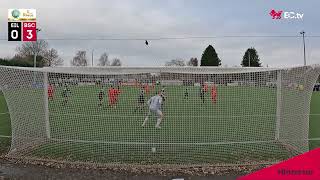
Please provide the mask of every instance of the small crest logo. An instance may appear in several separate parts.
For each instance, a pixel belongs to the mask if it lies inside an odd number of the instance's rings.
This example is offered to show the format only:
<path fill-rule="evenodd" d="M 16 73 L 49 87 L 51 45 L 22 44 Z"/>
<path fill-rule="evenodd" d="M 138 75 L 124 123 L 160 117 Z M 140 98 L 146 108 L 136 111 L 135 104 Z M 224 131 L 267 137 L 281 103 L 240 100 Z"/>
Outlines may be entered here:
<path fill-rule="evenodd" d="M 17 18 L 20 16 L 20 11 L 16 9 L 14 9 L 11 13 L 12 17 Z"/>
<path fill-rule="evenodd" d="M 269 14 L 271 14 L 269 15 L 273 18 L 271 19 L 281 19 L 282 13 L 284 11 L 281 10 L 277 11 L 273 9 L 272 9 Z"/>

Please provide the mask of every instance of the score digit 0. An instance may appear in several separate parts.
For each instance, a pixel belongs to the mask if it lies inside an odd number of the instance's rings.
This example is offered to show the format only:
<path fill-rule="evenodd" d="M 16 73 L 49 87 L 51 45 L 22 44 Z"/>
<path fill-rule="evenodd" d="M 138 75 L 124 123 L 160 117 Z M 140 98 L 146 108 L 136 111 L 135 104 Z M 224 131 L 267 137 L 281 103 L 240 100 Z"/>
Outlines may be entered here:
<path fill-rule="evenodd" d="M 21 41 L 21 22 L 8 22 L 8 41 Z"/>
<path fill-rule="evenodd" d="M 23 41 L 37 41 L 36 23 L 37 22 L 23 22 Z"/>

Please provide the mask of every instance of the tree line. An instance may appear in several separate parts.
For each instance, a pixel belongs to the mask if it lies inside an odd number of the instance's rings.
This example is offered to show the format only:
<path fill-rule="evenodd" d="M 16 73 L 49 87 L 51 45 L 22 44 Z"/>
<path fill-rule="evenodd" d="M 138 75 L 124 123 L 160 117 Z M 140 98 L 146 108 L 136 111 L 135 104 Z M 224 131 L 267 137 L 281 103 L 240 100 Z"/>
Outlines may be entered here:
<path fill-rule="evenodd" d="M 0 58 L 0 65 L 13 66 L 34 67 L 34 57 L 36 57 L 36 67 L 43 67 L 48 66 L 50 67 L 63 65 L 64 60 L 60 57 L 58 51 L 55 49 L 50 47 L 47 41 L 43 40 L 39 40 L 34 42 L 25 42 L 16 48 L 16 54 L 11 58 Z M 165 63 L 165 66 L 221 66 L 221 60 L 213 46 L 209 45 L 204 51 L 200 61 L 195 57 L 190 58 L 190 60 L 186 61 L 180 58 L 174 59 Z M 252 47 L 247 49 L 242 58 L 241 66 L 246 67 L 261 67 L 260 59 L 258 54 L 255 48 Z M 87 56 L 87 52 L 81 50 L 76 52 L 74 57 L 69 61 L 72 66 L 89 66 L 89 59 Z M 98 66 L 122 66 L 122 61 L 118 58 L 109 58 L 107 51 L 101 54 L 98 60 Z"/>
<path fill-rule="evenodd" d="M 109 59 L 109 56 L 105 51 L 100 57 L 98 61 L 99 61 L 98 66 L 121 66 L 122 64 L 121 60 L 118 58 Z M 88 66 L 88 59 L 86 55 L 86 51 L 77 51 L 76 54 L 71 61 L 71 65 L 74 66 Z"/>
<path fill-rule="evenodd" d="M 219 58 L 217 53 L 212 45 L 209 45 L 204 51 L 201 58 L 200 62 L 200 66 L 221 66 L 221 59 Z M 239 64 L 243 67 L 261 67 L 260 59 L 258 54 L 255 48 L 252 47 L 247 49 L 242 58 L 241 64 Z M 174 59 L 166 62 L 164 66 L 198 66 L 199 60 L 195 57 L 193 57 L 189 59 L 191 60 L 186 61 L 180 58 Z"/>
<path fill-rule="evenodd" d="M 39 40 L 34 42 L 23 42 L 20 46 L 16 47 L 15 54 L 12 58 L 0 58 L 0 65 L 10 66 L 33 67 L 34 65 L 34 57 L 36 57 L 36 67 L 50 67 L 59 66 L 63 65 L 64 61 L 60 56 L 56 49 L 50 47 L 48 42 L 44 40 Z M 86 51 L 80 51 L 82 50 L 76 52 L 75 56 L 71 59 L 70 64 L 73 66 L 88 66 L 89 59 L 87 55 Z M 109 59 L 109 55 L 105 52 L 100 56 L 98 66 L 121 66 L 122 64 L 121 60 L 118 58 Z"/>
<path fill-rule="evenodd" d="M 34 56 L 36 56 L 36 67 L 53 66 L 62 65 L 63 61 L 63 59 L 58 55 L 58 51 L 54 48 L 50 48 L 48 43 L 44 40 L 39 40 L 35 42 L 26 42 L 17 47 L 15 55 L 11 58 L 0 58 L 0 65 L 12 66 L 33 67 L 34 65 Z"/>

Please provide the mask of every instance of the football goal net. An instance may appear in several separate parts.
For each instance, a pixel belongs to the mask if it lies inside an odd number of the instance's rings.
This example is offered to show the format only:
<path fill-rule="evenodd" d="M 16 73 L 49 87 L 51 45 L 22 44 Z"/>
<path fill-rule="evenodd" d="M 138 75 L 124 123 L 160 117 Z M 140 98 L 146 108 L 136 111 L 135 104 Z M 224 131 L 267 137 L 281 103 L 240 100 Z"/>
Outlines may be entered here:
<path fill-rule="evenodd" d="M 118 163 L 135 164 L 217 164 L 221 165 L 232 164 L 254 164 L 280 161 L 309 150 L 308 138 L 309 132 L 309 117 L 310 103 L 313 87 L 320 72 L 320 65 L 287 68 L 230 68 L 210 67 L 206 68 L 190 67 L 112 67 L 101 68 L 77 67 L 29 68 L 0 66 L 0 85 L 7 103 L 11 118 L 12 136 L 11 148 L 7 155 L 12 158 L 50 160 L 69 162 L 110 164 Z"/>

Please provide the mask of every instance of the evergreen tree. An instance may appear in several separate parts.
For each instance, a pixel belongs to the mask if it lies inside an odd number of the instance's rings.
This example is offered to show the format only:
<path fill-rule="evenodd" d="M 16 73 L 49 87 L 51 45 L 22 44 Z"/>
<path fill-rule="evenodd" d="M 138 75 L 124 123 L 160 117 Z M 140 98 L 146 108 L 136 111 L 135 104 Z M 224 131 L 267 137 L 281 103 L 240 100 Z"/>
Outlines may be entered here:
<path fill-rule="evenodd" d="M 251 47 L 252 48 L 248 48 L 245 53 L 242 60 L 241 65 L 243 67 L 249 67 L 249 58 L 250 60 L 250 67 L 261 67 L 261 65 L 260 61 L 259 56 L 255 48 Z"/>
<path fill-rule="evenodd" d="M 221 61 L 218 56 L 218 55 L 212 45 L 209 45 L 205 50 L 202 55 L 201 59 L 201 63 L 200 66 L 219 66 L 221 65 Z"/>

